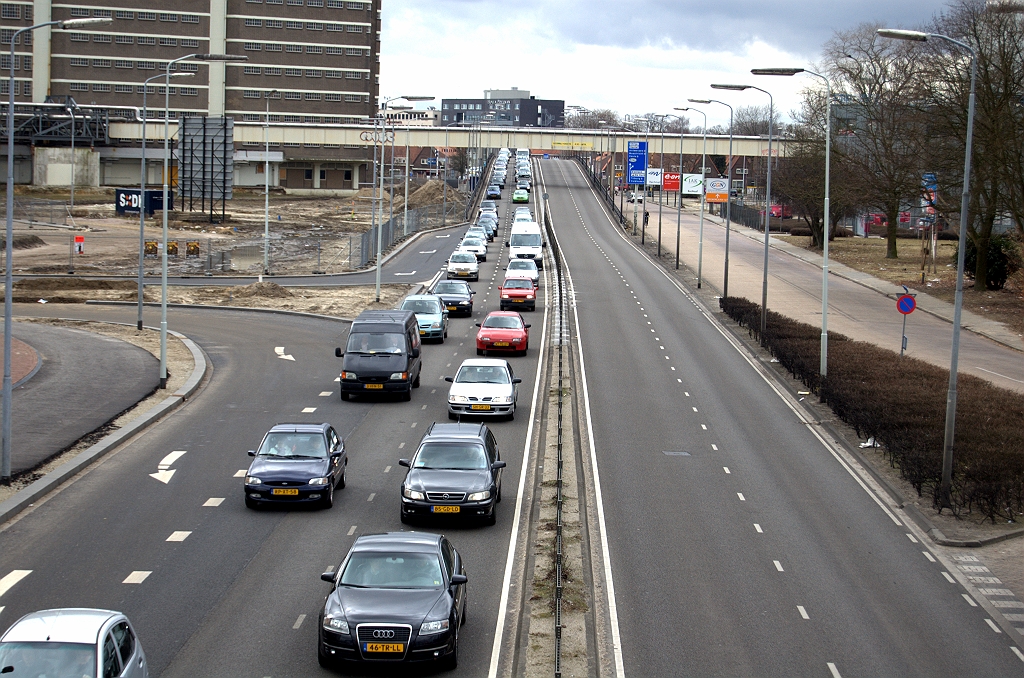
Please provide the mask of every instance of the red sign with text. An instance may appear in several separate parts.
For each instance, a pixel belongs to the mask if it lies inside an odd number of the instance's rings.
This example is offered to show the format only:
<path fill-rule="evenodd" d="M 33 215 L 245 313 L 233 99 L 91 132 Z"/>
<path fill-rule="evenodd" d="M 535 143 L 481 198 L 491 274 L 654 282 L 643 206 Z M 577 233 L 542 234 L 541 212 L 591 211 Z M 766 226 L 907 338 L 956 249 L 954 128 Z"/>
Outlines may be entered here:
<path fill-rule="evenodd" d="M 667 191 L 679 191 L 681 187 L 680 184 L 680 173 L 676 172 L 671 172 L 665 171 L 663 177 L 663 183 L 662 190 Z"/>

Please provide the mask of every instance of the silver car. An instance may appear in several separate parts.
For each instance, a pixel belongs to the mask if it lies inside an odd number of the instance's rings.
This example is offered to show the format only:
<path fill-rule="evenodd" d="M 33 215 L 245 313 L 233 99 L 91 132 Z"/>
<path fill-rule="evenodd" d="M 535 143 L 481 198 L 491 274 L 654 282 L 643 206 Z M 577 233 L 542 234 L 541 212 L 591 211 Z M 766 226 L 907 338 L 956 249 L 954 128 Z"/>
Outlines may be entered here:
<path fill-rule="evenodd" d="M 487 255 L 487 250 L 486 239 L 482 240 L 477 238 L 465 238 L 460 244 L 458 251 L 464 251 L 474 253 L 479 261 L 486 261 Z"/>
<path fill-rule="evenodd" d="M 534 260 L 530 259 L 514 259 L 509 261 L 509 265 L 505 269 L 507 277 L 525 277 L 530 278 L 534 285 L 534 287 L 538 287 L 539 275 L 538 269 Z"/>
<path fill-rule="evenodd" d="M 51 676 L 92 678 L 111 676 L 131 678 L 148 678 L 148 667 L 145 654 L 131 624 L 125 615 L 116 611 L 84 608 L 64 608 L 39 611 L 23 616 L 0 637 L 0 673 L 16 676 Z"/>
<path fill-rule="evenodd" d="M 450 420 L 465 415 L 499 416 L 514 420 L 519 383 L 523 380 L 515 377 L 511 366 L 506 360 L 486 358 L 465 359 L 454 377 L 444 377 L 451 384 L 448 399 L 448 412 Z"/>

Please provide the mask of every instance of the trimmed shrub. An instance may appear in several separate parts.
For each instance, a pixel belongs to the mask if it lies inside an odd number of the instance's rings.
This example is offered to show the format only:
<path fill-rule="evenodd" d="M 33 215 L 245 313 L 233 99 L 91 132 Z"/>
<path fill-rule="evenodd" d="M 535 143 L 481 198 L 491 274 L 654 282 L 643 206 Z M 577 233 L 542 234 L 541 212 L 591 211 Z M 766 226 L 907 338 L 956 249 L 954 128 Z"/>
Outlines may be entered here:
<path fill-rule="evenodd" d="M 987 290 L 999 290 L 1003 288 L 1008 278 L 1021 268 L 1021 259 L 1016 242 L 1010 237 L 997 234 L 990 237 L 988 251 L 988 273 Z M 977 248 L 973 240 L 967 237 L 965 248 L 965 267 L 964 274 L 969 279 L 974 279 L 974 275 L 977 264 Z M 958 260 L 956 251 L 953 258 L 954 263 Z"/>

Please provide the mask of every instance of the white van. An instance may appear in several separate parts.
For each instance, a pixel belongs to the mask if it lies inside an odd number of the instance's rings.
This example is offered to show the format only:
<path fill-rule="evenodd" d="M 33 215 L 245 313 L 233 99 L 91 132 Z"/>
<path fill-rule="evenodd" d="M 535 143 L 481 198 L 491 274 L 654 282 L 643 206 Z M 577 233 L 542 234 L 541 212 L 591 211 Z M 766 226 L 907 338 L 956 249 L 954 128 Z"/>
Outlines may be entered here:
<path fill-rule="evenodd" d="M 516 161 L 523 160 L 530 161 L 530 149 L 526 148 L 516 148 Z"/>
<path fill-rule="evenodd" d="M 539 269 L 543 268 L 543 249 L 545 245 L 539 225 L 535 222 L 519 222 L 512 224 L 509 239 L 505 244 L 509 249 L 509 260 L 522 259 L 532 259 Z"/>

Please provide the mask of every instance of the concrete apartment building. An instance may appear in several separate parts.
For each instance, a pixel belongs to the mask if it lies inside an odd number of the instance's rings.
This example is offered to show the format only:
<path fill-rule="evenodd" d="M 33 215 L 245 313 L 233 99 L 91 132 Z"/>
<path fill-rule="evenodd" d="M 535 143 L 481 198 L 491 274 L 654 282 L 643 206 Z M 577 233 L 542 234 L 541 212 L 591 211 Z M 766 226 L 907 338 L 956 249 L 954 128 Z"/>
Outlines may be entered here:
<path fill-rule="evenodd" d="M 483 99 L 442 99 L 440 126 L 458 124 L 475 124 L 486 121 L 494 125 L 521 127 L 564 127 L 564 100 L 542 100 L 532 96 L 529 91 L 514 87 L 508 90 L 485 90 Z"/>
<path fill-rule="evenodd" d="M 142 107 L 143 81 L 166 70 L 168 61 L 192 53 L 225 53 L 249 57 L 247 63 L 176 63 L 175 71 L 193 73 L 194 77 L 174 79 L 169 89 L 169 117 L 228 116 L 244 122 L 263 122 L 268 103 L 271 123 L 322 125 L 360 123 L 374 115 L 379 85 L 380 0 L 179 0 L 171 5 L 147 0 L 84 0 L 67 4 L 48 0 L 0 2 L 0 48 L 8 49 L 15 29 L 50 20 L 91 17 L 109 18 L 112 22 L 68 31 L 43 28 L 21 36 L 16 46 L 14 101 L 19 104 L 41 103 L 48 97 L 70 96 L 81 106 Z M 320 188 L 322 180 L 332 188 L 356 189 L 366 156 L 365 148 L 288 147 L 287 143 L 270 149 L 281 162 L 273 180 L 274 185 Z M 148 119 L 164 118 L 164 86 L 159 79 L 148 86 Z M 263 184 L 262 167 L 248 166 L 243 151 L 235 174 L 240 183 Z M 123 183 L 114 176 L 101 178 L 102 184 Z M 1 94 L 7 99 L 8 80 L 4 77 Z M 9 69 L 9 55 L 2 59 Z"/>

